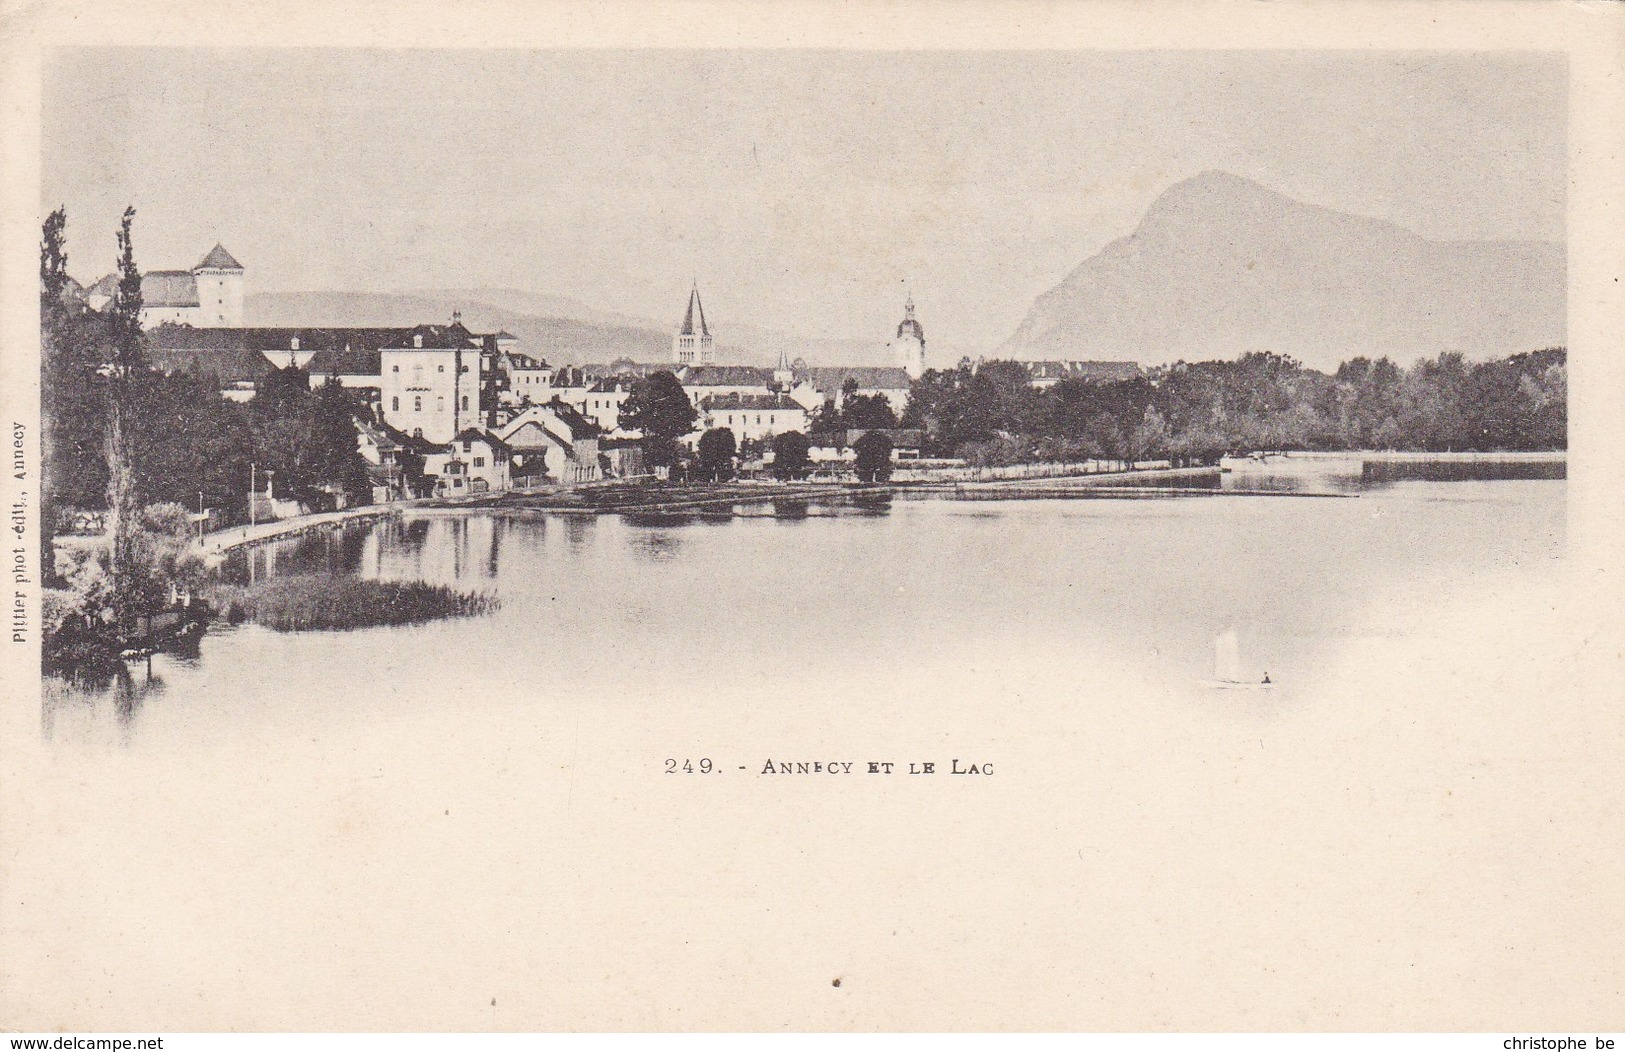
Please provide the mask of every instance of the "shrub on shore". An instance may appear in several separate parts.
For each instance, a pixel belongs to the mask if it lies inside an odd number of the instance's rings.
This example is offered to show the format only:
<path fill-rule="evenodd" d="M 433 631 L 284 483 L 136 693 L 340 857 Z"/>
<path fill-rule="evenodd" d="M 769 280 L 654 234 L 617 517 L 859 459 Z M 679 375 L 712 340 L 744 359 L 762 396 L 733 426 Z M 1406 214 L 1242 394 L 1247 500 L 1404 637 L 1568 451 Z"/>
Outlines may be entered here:
<path fill-rule="evenodd" d="M 470 593 L 421 581 L 387 581 L 306 575 L 276 578 L 252 587 L 219 586 L 212 599 L 216 610 L 232 625 L 248 619 L 279 631 L 340 630 L 387 625 L 415 624 L 448 617 L 484 615 L 497 607 L 497 599 L 482 593 Z"/>

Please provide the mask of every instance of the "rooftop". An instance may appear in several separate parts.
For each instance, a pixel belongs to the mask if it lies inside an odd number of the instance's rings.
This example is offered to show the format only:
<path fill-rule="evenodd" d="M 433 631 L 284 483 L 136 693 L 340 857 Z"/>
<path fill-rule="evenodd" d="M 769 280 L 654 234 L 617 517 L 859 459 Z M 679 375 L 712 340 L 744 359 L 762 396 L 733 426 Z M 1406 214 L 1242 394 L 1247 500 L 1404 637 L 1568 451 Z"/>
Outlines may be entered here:
<path fill-rule="evenodd" d="M 795 379 L 799 381 L 805 380 L 821 391 L 831 393 L 840 391 L 848 379 L 855 380 L 858 388 L 864 390 L 908 390 L 911 386 L 911 380 L 906 371 L 900 367 L 878 366 L 836 366 L 832 367 L 806 367 L 795 370 Z"/>
<path fill-rule="evenodd" d="M 242 271 L 244 267 L 218 242 L 214 247 L 193 270 L 229 270 Z"/>
<path fill-rule="evenodd" d="M 712 411 L 723 410 L 793 410 L 805 413 L 805 408 L 799 403 L 785 395 L 751 395 L 730 394 L 717 396 L 707 396 L 699 402 L 699 409 Z"/>
<path fill-rule="evenodd" d="M 686 387 L 727 386 L 735 387 L 756 386 L 766 387 L 773 379 L 771 370 L 762 368 L 738 365 L 707 365 L 689 369 L 681 378 L 682 385 Z"/>

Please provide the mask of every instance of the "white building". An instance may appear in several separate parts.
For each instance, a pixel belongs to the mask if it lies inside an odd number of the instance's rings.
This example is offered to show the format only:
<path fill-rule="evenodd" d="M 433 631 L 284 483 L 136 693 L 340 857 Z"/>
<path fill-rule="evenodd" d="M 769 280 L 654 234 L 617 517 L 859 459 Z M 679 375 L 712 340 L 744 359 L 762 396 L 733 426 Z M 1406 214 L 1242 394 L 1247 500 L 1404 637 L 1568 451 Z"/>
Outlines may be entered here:
<path fill-rule="evenodd" d="M 903 368 L 861 366 L 839 367 L 802 367 L 795 370 L 796 382 L 790 393 L 812 411 L 827 401 L 834 401 L 838 408 L 843 404 L 849 387 L 852 394 L 866 396 L 880 395 L 885 396 L 895 415 L 901 417 L 910 396 L 911 385 L 908 373 Z"/>
<path fill-rule="evenodd" d="M 406 433 L 439 443 L 445 442 L 480 420 L 481 365 L 483 341 L 473 335 L 458 322 L 447 325 L 421 325 L 404 332 L 405 339 L 389 341 L 380 350 L 380 406 L 386 422 Z"/>
<path fill-rule="evenodd" d="M 755 396 L 765 397 L 775 393 L 771 371 L 757 367 L 736 365 L 710 365 L 680 370 L 677 377 L 693 405 L 698 408 L 705 399 L 732 396 L 748 397 Z"/>
<path fill-rule="evenodd" d="M 714 342 L 706 323 L 696 284 L 692 290 L 684 320 L 673 340 L 672 362 L 681 365 L 711 365 L 715 356 Z"/>
<path fill-rule="evenodd" d="M 425 456 L 424 471 L 426 476 L 434 477 L 435 496 L 459 496 L 503 492 L 511 488 L 511 449 L 505 442 L 487 432 L 471 427 L 463 430 Z"/>
<path fill-rule="evenodd" d="M 786 395 L 735 395 L 707 397 L 699 405 L 700 416 L 697 424 L 701 431 L 719 428 L 732 430 L 738 443 L 749 439 L 767 440 L 776 435 L 794 431 L 807 432 L 808 414 L 804 407 Z"/>
<path fill-rule="evenodd" d="M 502 401 L 506 404 L 515 406 L 530 403 L 541 403 L 551 400 L 554 370 L 546 361 L 513 351 L 504 351 L 498 359 L 506 375 L 507 385 Z"/>
<path fill-rule="evenodd" d="M 498 435 L 512 450 L 514 455 L 524 466 L 527 475 L 535 474 L 529 470 L 538 459 L 545 466 L 546 474 L 556 482 L 573 483 L 594 481 L 602 477 L 599 455 L 599 426 L 565 403 L 554 401 L 526 407 L 500 430 Z"/>
<path fill-rule="evenodd" d="M 607 377 L 596 381 L 584 389 L 576 389 L 570 392 L 580 400 L 572 403 L 568 398 L 563 399 L 607 432 L 615 431 L 619 426 L 622 409 L 630 394 L 633 380 L 627 377 Z"/>

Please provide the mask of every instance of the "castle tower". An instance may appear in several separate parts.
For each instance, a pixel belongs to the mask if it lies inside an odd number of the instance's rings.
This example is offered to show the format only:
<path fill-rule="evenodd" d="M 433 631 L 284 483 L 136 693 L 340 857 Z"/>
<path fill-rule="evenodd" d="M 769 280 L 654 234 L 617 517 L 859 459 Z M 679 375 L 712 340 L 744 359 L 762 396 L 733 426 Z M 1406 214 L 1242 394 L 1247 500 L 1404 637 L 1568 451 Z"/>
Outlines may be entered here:
<path fill-rule="evenodd" d="M 192 271 L 197 291 L 197 326 L 212 328 L 238 328 L 244 325 L 244 268 L 222 245 L 218 243 Z"/>
<path fill-rule="evenodd" d="M 682 327 L 673 340 L 673 363 L 681 365 L 711 365 L 714 360 L 714 343 L 705 319 L 696 283 L 693 287 Z"/>
<path fill-rule="evenodd" d="M 912 380 L 920 378 L 925 370 L 925 340 L 923 328 L 915 317 L 915 308 L 910 294 L 905 305 L 905 317 L 898 327 L 895 340 L 890 345 L 896 365 L 904 369 Z"/>
<path fill-rule="evenodd" d="M 786 391 L 794 385 L 794 369 L 790 361 L 786 350 L 781 349 L 777 364 L 773 375 L 774 383 Z"/>

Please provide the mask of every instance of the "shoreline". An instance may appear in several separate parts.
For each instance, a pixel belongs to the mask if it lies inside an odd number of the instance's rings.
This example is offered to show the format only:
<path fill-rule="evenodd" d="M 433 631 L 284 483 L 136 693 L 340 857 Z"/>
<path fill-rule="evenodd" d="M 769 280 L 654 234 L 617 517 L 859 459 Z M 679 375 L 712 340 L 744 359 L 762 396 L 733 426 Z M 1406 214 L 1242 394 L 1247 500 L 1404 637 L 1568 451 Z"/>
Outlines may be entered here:
<path fill-rule="evenodd" d="M 867 484 L 851 482 L 823 483 L 760 481 L 679 484 L 614 482 L 531 491 L 513 490 L 480 498 L 420 498 L 230 528 L 208 534 L 192 545 L 212 568 L 234 550 L 412 511 L 436 513 L 522 511 L 588 515 L 632 513 L 657 514 L 710 507 L 787 500 L 841 499 L 850 497 L 939 493 L 999 500 L 1001 491 L 1038 491 L 1053 490 L 1058 497 L 1076 489 L 1105 490 L 1104 495 L 1138 496 L 1125 481 L 1201 478 L 1221 474 L 1221 465 L 1202 467 L 1145 467 L 1130 471 L 1106 471 L 1024 478 L 912 480 Z M 1526 452 L 1328 451 L 1292 451 L 1268 454 L 1262 463 L 1277 461 L 1334 461 L 1448 463 L 1558 463 L 1567 461 L 1567 450 Z M 1220 463 L 1261 463 L 1252 457 L 1224 457 Z M 1264 495 L 1241 490 L 1236 496 Z"/>

